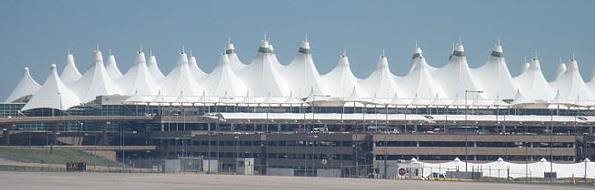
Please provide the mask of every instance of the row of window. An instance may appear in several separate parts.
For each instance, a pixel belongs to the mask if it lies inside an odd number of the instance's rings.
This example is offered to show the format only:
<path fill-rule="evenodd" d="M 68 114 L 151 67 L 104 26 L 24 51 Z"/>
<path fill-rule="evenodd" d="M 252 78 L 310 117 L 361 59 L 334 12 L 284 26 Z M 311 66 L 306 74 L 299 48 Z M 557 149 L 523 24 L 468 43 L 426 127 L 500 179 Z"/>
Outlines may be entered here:
<path fill-rule="evenodd" d="M 319 160 L 323 159 L 332 160 L 352 160 L 353 156 L 349 154 L 299 154 L 277 153 L 270 153 L 266 154 L 267 158 L 272 159 L 292 159 Z M 218 157 L 221 158 L 261 158 L 265 155 L 261 153 L 241 152 L 197 152 L 186 152 L 176 151 L 174 152 L 169 152 L 170 156 L 202 156 L 214 158 Z"/>
<path fill-rule="evenodd" d="M 547 160 L 560 161 L 574 161 L 575 157 L 571 156 L 558 156 L 536 155 L 524 155 L 520 156 L 516 155 L 514 156 L 492 155 L 467 155 L 467 159 L 471 162 L 476 161 L 495 161 L 501 158 L 506 161 L 527 161 L 534 162 L 538 161 L 542 158 L 546 158 Z M 388 156 L 382 155 L 376 155 L 375 159 L 380 161 L 385 160 L 409 160 L 413 158 L 420 160 L 453 160 L 458 157 L 461 161 L 465 161 L 465 155 L 386 155 Z"/>
<path fill-rule="evenodd" d="M 536 147 L 546 148 L 550 147 L 559 148 L 569 148 L 574 146 L 575 142 L 528 142 L 530 143 L 524 142 L 474 142 L 470 141 L 466 142 L 462 141 L 378 141 L 374 144 L 378 147 L 441 147 L 475 147 L 473 146 L 480 147 Z"/>
<path fill-rule="evenodd" d="M 76 107 L 67 111 L 69 115 L 140 115 L 153 114 L 176 115 L 203 115 L 204 113 L 223 112 L 256 113 L 342 113 L 350 114 L 355 113 L 378 114 L 414 114 L 441 115 L 445 114 L 454 115 L 472 114 L 475 115 L 563 115 L 576 116 L 595 115 L 595 110 L 544 109 L 515 109 L 511 108 L 501 109 L 474 109 L 476 108 L 467 109 L 463 106 L 446 108 L 442 107 L 435 108 L 427 107 L 408 107 L 388 108 L 383 106 L 373 107 L 372 105 L 368 107 L 310 107 L 305 104 L 301 106 L 297 105 L 293 107 L 263 106 L 258 107 L 238 106 L 205 106 L 197 104 L 193 107 L 189 107 L 183 108 L 175 106 L 162 106 L 130 105 L 103 105 L 100 107 Z M 11 116 L 18 115 L 18 111 L 25 104 L 0 104 L 0 115 Z M 47 109 L 38 109 L 25 112 L 28 115 L 46 115 L 59 114 Z"/>

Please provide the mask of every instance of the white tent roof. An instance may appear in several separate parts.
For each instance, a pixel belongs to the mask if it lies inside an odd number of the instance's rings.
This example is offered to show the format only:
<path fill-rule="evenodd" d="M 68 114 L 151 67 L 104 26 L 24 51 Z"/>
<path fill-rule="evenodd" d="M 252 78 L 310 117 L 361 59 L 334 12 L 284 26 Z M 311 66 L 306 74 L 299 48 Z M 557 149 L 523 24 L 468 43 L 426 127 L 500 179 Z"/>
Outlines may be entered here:
<path fill-rule="evenodd" d="M 195 79 L 196 81 L 200 82 L 208 75 L 198 67 L 198 65 L 196 57 L 192 55 L 190 55 L 188 59 L 190 68 L 190 71 L 192 75 Z"/>
<path fill-rule="evenodd" d="M 273 47 L 269 44 L 268 40 L 263 40 L 260 44 L 257 55 L 245 69 L 239 74 L 245 81 L 245 83 L 251 95 L 263 97 L 269 94 L 273 96 L 288 96 L 290 91 L 284 78 L 281 72 L 281 67 L 282 67 L 273 52 Z"/>
<path fill-rule="evenodd" d="M 556 103 L 574 103 L 583 100 L 593 100 L 593 96 L 591 92 L 585 83 L 579 71 L 578 64 L 574 58 L 569 60 L 566 71 L 559 76 L 555 81 L 551 82 L 552 90 L 559 92 L 559 97 L 561 102 Z"/>
<path fill-rule="evenodd" d="M 557 68 L 555 77 L 553 81 L 557 80 L 557 79 L 567 71 L 567 68 L 566 63 L 562 62 L 561 63 L 557 65 L 559 66 Z"/>
<path fill-rule="evenodd" d="M 24 99 L 22 98 L 28 99 L 27 97 L 34 94 L 34 93 L 42 86 L 34 80 L 31 76 L 28 67 L 25 67 L 24 70 L 22 78 L 5 101 L 5 103 L 19 102 Z"/>
<path fill-rule="evenodd" d="M 190 67 L 186 53 L 183 50 L 179 55 L 178 59 L 177 64 L 161 83 L 162 88 L 165 96 L 179 96 L 181 93 L 185 96 L 198 96 L 202 94 L 206 91 L 196 80 L 196 79 L 192 73 Z"/>
<path fill-rule="evenodd" d="M 67 56 L 66 64 L 60 76 L 60 77 L 63 81 L 65 83 L 69 86 L 73 84 L 82 77 L 81 73 L 79 71 L 76 66 L 73 54 L 68 53 Z"/>
<path fill-rule="evenodd" d="M 113 81 L 116 81 L 120 79 L 123 75 L 119 68 L 118 68 L 116 60 L 114 55 L 110 52 L 107 63 L 106 68 L 106 70 L 108 74 Z"/>
<path fill-rule="evenodd" d="M 127 72 L 123 77 L 117 81 L 121 88 L 124 95 L 155 95 L 161 89 L 157 82 L 153 79 L 151 74 L 147 66 L 146 61 L 145 55 L 142 51 L 138 51 L 135 63 Z"/>
<path fill-rule="evenodd" d="M 152 51 L 151 50 L 148 62 L 148 69 L 152 76 L 154 80 L 159 82 L 165 78 L 165 76 L 161 71 L 158 65 L 156 58 L 152 53 Z"/>
<path fill-rule="evenodd" d="M 234 44 L 230 41 L 228 41 L 228 43 L 226 47 L 225 54 L 227 54 L 229 58 L 231 67 L 233 71 L 237 73 L 244 69 L 247 65 L 243 64 L 236 53 Z"/>
<path fill-rule="evenodd" d="M 530 63 L 526 62 L 522 65 L 521 72 L 519 75 L 520 75 L 528 70 L 530 66 Z"/>
<path fill-rule="evenodd" d="M 328 73 L 322 76 L 322 78 L 326 84 L 332 96 L 337 97 L 352 97 L 350 96 L 359 97 L 366 97 L 368 96 L 362 88 L 359 83 L 360 79 L 355 76 L 350 69 L 350 65 L 348 56 L 344 53 L 342 53 L 339 58 L 338 65 Z"/>
<path fill-rule="evenodd" d="M 214 96 L 235 97 L 243 96 L 247 93 L 247 89 L 243 82 L 234 72 L 228 56 L 230 54 L 221 54 L 218 66 L 209 74 L 205 80 L 206 87 L 209 89 L 209 94 Z"/>
<path fill-rule="evenodd" d="M 285 67 L 284 71 L 284 75 L 287 81 L 290 92 L 293 92 L 294 95 L 298 97 L 306 97 L 312 93 L 316 95 L 330 95 L 329 91 L 326 85 L 322 80 L 316 67 L 313 61 L 312 56 L 310 52 L 310 46 L 308 41 L 303 41 L 298 51 L 298 53 L 290 64 Z"/>
<path fill-rule="evenodd" d="M 547 101 L 551 100 L 554 96 L 554 92 L 546 80 L 542 73 L 540 63 L 536 57 L 531 60 L 530 67 L 525 72 L 518 76 L 514 78 L 514 81 L 518 90 L 520 91 L 520 93 L 530 100 L 541 101 Z"/>
<path fill-rule="evenodd" d="M 421 48 L 416 48 L 412 57 L 412 62 L 410 70 L 407 75 L 396 81 L 403 89 L 405 93 L 402 93 L 408 98 L 425 99 L 430 100 L 436 98 L 447 98 L 444 92 L 431 75 L 431 66 L 428 65 L 422 52 Z"/>
<path fill-rule="evenodd" d="M 371 73 L 368 77 L 361 81 L 361 85 L 366 91 L 370 96 L 377 98 L 393 98 L 396 94 L 401 98 L 401 90 L 399 89 L 395 80 L 397 77 L 390 72 L 387 58 L 383 53 L 380 57 L 375 70 Z"/>
<path fill-rule="evenodd" d="M 101 52 L 99 50 L 95 50 L 94 55 L 94 63 L 76 83 L 74 83 L 72 88 L 74 92 L 78 95 L 82 102 L 87 102 L 95 100 L 96 96 L 121 94 L 121 91 L 119 87 L 110 77 L 105 69 Z"/>
<path fill-rule="evenodd" d="M 263 40 L 260 44 L 258 52 L 250 65 L 245 65 L 238 59 L 233 43 L 228 43 L 219 65 L 209 75 L 202 72 L 194 59 L 183 52 L 174 69 L 165 77 L 161 72 L 153 55 L 147 64 L 144 55 L 138 57 L 135 65 L 121 78 L 114 56 L 109 57 L 107 66 L 104 66 L 101 52 L 95 51 L 94 62 L 82 77 L 76 67 L 73 55 L 68 53 L 66 65 L 59 79 L 76 94 L 81 102 L 86 103 L 104 95 L 130 95 L 136 97 L 153 97 L 161 90 L 164 101 L 191 101 L 205 93 L 212 99 L 226 98 L 226 102 L 238 102 L 237 97 L 242 97 L 248 94 L 251 102 L 265 102 L 283 104 L 290 99 L 308 97 L 314 95 L 331 95 L 327 98 L 330 103 L 320 105 L 336 105 L 338 101 L 357 102 L 362 105 L 390 103 L 429 106 L 458 106 L 463 105 L 466 90 L 480 90 L 485 92 L 468 94 L 469 105 L 484 106 L 505 105 L 502 100 L 514 98 L 513 106 L 544 107 L 556 103 L 584 106 L 595 106 L 595 78 L 586 84 L 580 75 L 575 59 L 560 68 L 559 76 L 549 84 L 541 71 L 539 60 L 532 59 L 525 70 L 519 76 L 512 78 L 504 60 L 502 48 L 499 44 L 493 49 L 485 64 L 475 69 L 469 69 L 463 46 L 459 43 L 455 46 L 447 64 L 439 69 L 428 65 L 420 49 L 415 50 L 409 72 L 400 78 L 390 72 L 387 59 L 384 55 L 380 57 L 376 69 L 365 79 L 359 79 L 352 74 L 347 55 L 341 55 L 338 65 L 327 74 L 320 76 L 311 56 L 308 41 L 303 42 L 297 55 L 289 65 L 285 66 L 280 64 L 268 40 Z M 10 96 L 5 100 L 11 102 L 17 100 L 26 102 L 34 91 L 35 82 L 27 72 Z"/>
<path fill-rule="evenodd" d="M 436 81 L 439 83 L 446 94 L 449 98 L 464 97 L 466 90 L 471 90 L 475 91 L 480 89 L 471 73 L 468 65 L 467 60 L 462 43 L 456 44 L 452 54 L 450 56 L 447 65 L 438 69 L 432 73 L 435 77 Z M 481 94 L 480 97 L 484 97 Z"/>
<path fill-rule="evenodd" d="M 552 171 L 556 173 L 558 178 L 565 178 L 580 177 L 595 178 L 595 173 L 585 171 L 591 171 L 595 166 L 595 162 L 591 162 L 588 158 L 581 162 L 564 164 L 556 163 L 552 163 L 543 158 L 536 162 L 526 163 L 513 163 L 505 161 L 501 158 L 498 158 L 495 162 L 481 163 L 466 163 L 457 158 L 453 161 L 441 163 L 428 163 L 421 161 L 412 159 L 410 163 L 422 166 L 424 175 L 426 174 L 439 173 L 444 174 L 448 171 L 452 171 L 456 170 L 460 171 L 464 171 L 467 165 L 468 171 L 473 171 L 471 170 L 482 172 L 483 176 L 495 178 L 506 178 L 510 177 L 514 178 L 537 177 L 543 177 L 543 173 Z"/>
<path fill-rule="evenodd" d="M 61 110 L 65 110 L 69 108 L 80 104 L 81 102 L 76 94 L 67 87 L 62 81 L 58 75 L 55 64 L 51 65 L 50 73 L 47 78 L 43 85 L 36 91 L 30 100 L 21 110 L 26 110 L 38 108 L 49 108 Z"/>
<path fill-rule="evenodd" d="M 503 99 L 513 99 L 516 89 L 514 85 L 512 77 L 510 73 L 506 64 L 501 44 L 499 42 L 492 51 L 487 60 L 485 64 L 478 68 L 472 70 L 475 78 L 477 79 L 477 84 L 479 85 L 480 89 L 484 91 L 484 97 L 490 99 L 494 99 L 500 97 Z"/>

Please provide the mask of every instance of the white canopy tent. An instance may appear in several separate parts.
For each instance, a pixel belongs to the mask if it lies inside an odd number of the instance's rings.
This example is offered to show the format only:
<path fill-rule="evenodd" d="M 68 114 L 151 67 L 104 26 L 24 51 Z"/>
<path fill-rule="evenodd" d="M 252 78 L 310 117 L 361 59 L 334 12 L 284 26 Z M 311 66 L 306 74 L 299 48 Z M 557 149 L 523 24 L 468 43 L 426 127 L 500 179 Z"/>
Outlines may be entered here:
<path fill-rule="evenodd" d="M 530 63 L 530 67 L 526 71 L 520 75 L 514 78 L 514 81 L 518 90 L 519 90 L 521 94 L 529 100 L 534 101 L 546 102 L 550 100 L 554 97 L 555 93 L 545 78 L 541 70 L 539 59 L 533 58 Z"/>
<path fill-rule="evenodd" d="M 331 96 L 336 97 L 366 97 L 368 96 L 362 88 L 359 83 L 362 80 L 355 76 L 351 70 L 348 56 L 343 52 L 339 57 L 338 65 L 326 74 L 322 76 L 323 81 L 326 83 L 329 89 Z"/>
<path fill-rule="evenodd" d="M 150 51 L 149 59 L 147 65 L 148 63 L 148 69 L 151 74 L 153 79 L 158 82 L 164 79 L 165 77 L 165 76 L 160 69 L 157 61 L 156 56 L 153 55 L 152 51 Z"/>
<path fill-rule="evenodd" d="M 108 58 L 107 64 L 106 66 L 106 70 L 108 74 L 113 81 L 116 81 L 120 79 L 123 75 L 119 68 L 118 68 L 116 60 L 114 55 L 110 52 Z"/>
<path fill-rule="evenodd" d="M 22 110 L 27 110 L 37 108 L 48 108 L 60 110 L 66 110 L 74 106 L 81 104 L 81 102 L 77 95 L 65 85 L 58 75 L 56 65 L 52 64 L 50 69 L 50 73 L 47 78 L 43 85 L 35 92 L 29 102 L 26 103 Z"/>
<path fill-rule="evenodd" d="M 453 161 L 441 163 L 428 163 L 412 158 L 410 163 L 420 166 L 423 170 L 424 176 L 428 176 L 434 173 L 439 173 L 444 174 L 448 171 L 471 171 L 482 172 L 482 177 L 509 178 L 507 177 L 516 178 L 544 178 L 544 173 L 549 172 L 556 172 L 557 178 L 573 178 L 571 177 L 581 178 L 585 177 L 591 179 L 595 178 L 595 163 L 587 159 L 581 162 L 565 164 L 556 163 L 552 163 L 543 158 L 536 162 L 524 163 L 514 163 L 505 161 L 501 158 L 498 158 L 495 162 L 481 163 L 474 163 L 462 161 L 457 157 Z"/>
<path fill-rule="evenodd" d="M 111 79 L 106 70 L 103 62 L 103 58 L 101 53 L 98 49 L 94 53 L 94 63 L 77 82 L 73 84 L 72 89 L 78 96 L 82 102 L 88 102 L 96 99 L 97 96 L 106 95 L 115 95 L 122 94 L 121 90 L 117 84 Z"/>
<path fill-rule="evenodd" d="M 161 83 L 161 88 L 162 86 L 164 96 L 173 96 L 177 97 L 181 95 L 188 96 L 199 96 L 205 92 L 206 92 L 206 89 L 196 81 L 195 75 L 193 75 L 191 70 L 191 66 L 188 61 L 188 57 L 183 49 L 179 54 L 177 64 Z"/>
<path fill-rule="evenodd" d="M 121 88 L 124 95 L 155 95 L 161 89 L 157 82 L 153 79 L 151 74 L 147 66 L 146 60 L 144 52 L 139 51 L 136 58 L 135 63 L 127 72 L 123 77 L 117 81 Z"/>
<path fill-rule="evenodd" d="M 453 99 L 464 97 L 467 91 L 477 91 L 481 90 L 477 84 L 477 82 L 472 75 L 468 65 L 467 60 L 462 43 L 459 43 L 454 46 L 453 51 L 449 58 L 448 64 L 432 72 L 436 80 L 440 85 L 448 97 Z M 483 94 L 478 95 L 483 98 Z"/>
<path fill-rule="evenodd" d="M 29 68 L 25 66 L 23 73 L 23 75 L 21 79 L 17 85 L 10 94 L 5 101 L 5 103 L 20 102 L 25 100 L 23 99 L 28 99 L 28 97 L 34 94 L 41 86 L 41 85 L 34 80 L 30 74 Z"/>
<path fill-rule="evenodd" d="M 64 68 L 61 73 L 60 77 L 63 81 L 66 84 L 70 86 L 80 79 L 82 76 L 76 66 L 74 56 L 69 52 L 67 55 L 66 64 Z"/>
<path fill-rule="evenodd" d="M 567 64 L 567 70 L 556 78 L 557 79 L 550 83 L 553 90 L 559 93 L 558 101 L 561 101 L 555 103 L 574 103 L 579 102 L 583 100 L 593 100 L 593 96 L 591 92 L 585 83 L 579 71 L 578 64 L 576 60 L 572 57 Z"/>
<path fill-rule="evenodd" d="M 446 95 L 442 89 L 437 83 L 434 79 L 431 74 L 433 68 L 427 64 L 421 48 L 416 48 L 412 57 L 412 62 L 411 67 L 408 73 L 403 77 L 397 80 L 398 84 L 403 88 L 405 97 L 408 98 L 413 98 L 419 101 L 431 100 L 435 98 L 446 98 Z"/>
<path fill-rule="evenodd" d="M 230 41 L 228 41 L 225 52 L 228 56 L 232 70 L 237 73 L 244 69 L 247 65 L 243 64 L 236 53 L 234 44 Z"/>
<path fill-rule="evenodd" d="M 491 99 L 495 99 L 499 97 L 503 99 L 513 99 L 516 89 L 514 85 L 512 77 L 508 68 L 506 64 L 502 47 L 499 42 L 494 48 L 488 58 L 485 64 L 478 68 L 472 70 L 475 78 L 477 79 L 477 83 L 479 87 L 483 92 L 484 97 Z"/>
<path fill-rule="evenodd" d="M 219 59 L 219 63 L 215 69 L 209 74 L 205 80 L 206 87 L 209 89 L 209 94 L 214 96 L 229 97 L 239 97 L 244 95 L 248 92 L 246 87 L 243 81 L 234 73 L 232 65 L 229 58 L 229 54 L 222 54 Z"/>
<path fill-rule="evenodd" d="M 556 80 L 567 71 L 567 68 L 566 63 L 562 62 L 558 65 L 556 72 L 556 74 L 554 80 L 554 81 Z"/>
<path fill-rule="evenodd" d="M 289 65 L 286 66 L 283 71 L 285 77 L 290 91 L 291 92 L 298 97 L 305 97 L 311 94 L 320 95 L 330 95 L 329 91 L 325 83 L 323 82 L 315 65 L 310 51 L 310 43 L 306 40 L 302 42 L 302 43 L 298 51 L 298 53 Z"/>
<path fill-rule="evenodd" d="M 189 55 L 188 59 L 190 67 L 190 71 L 192 75 L 195 79 L 196 81 L 201 82 L 207 75 L 203 70 L 199 68 L 196 57 L 191 54 L 192 55 Z"/>
<path fill-rule="evenodd" d="M 279 97 L 288 96 L 290 91 L 284 78 L 282 72 L 282 66 L 274 54 L 272 45 L 270 45 L 268 40 L 263 40 L 260 44 L 257 55 L 247 67 L 239 73 L 241 78 L 243 78 L 250 94 L 258 97 L 262 97 L 270 95 Z"/>
<path fill-rule="evenodd" d="M 369 98 L 373 97 L 374 99 L 379 98 L 389 99 L 393 98 L 396 94 L 401 97 L 402 90 L 398 87 L 396 81 L 395 81 L 397 77 L 390 72 L 387 58 L 383 53 L 379 58 L 376 68 L 368 77 L 360 81 L 360 85 L 365 89 L 367 93 Z"/>

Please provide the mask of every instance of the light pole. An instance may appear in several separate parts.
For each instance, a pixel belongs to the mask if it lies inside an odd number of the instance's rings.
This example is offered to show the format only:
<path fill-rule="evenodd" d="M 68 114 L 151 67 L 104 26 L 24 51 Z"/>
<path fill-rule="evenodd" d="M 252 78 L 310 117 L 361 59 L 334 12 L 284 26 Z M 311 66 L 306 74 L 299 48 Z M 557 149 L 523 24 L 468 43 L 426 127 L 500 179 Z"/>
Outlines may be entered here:
<path fill-rule="evenodd" d="M 468 121 L 468 119 L 467 117 L 469 109 L 467 103 L 467 97 L 468 93 L 475 93 L 479 94 L 484 92 L 480 90 L 465 90 L 465 97 L 464 95 L 465 101 L 464 100 L 465 106 L 465 118 L 464 116 L 465 121 L 465 125 L 467 125 Z M 468 172 L 468 137 L 467 132 L 468 128 L 469 127 L 465 126 L 465 172 Z"/>

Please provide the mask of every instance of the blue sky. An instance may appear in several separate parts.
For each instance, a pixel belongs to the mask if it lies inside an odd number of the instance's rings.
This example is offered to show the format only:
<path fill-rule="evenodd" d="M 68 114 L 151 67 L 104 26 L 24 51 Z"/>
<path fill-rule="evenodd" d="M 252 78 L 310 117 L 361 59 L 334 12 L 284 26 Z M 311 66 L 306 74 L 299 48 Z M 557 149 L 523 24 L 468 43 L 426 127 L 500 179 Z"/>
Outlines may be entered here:
<path fill-rule="evenodd" d="M 386 51 L 392 72 L 402 76 L 409 68 L 411 54 L 417 40 L 424 51 L 429 63 L 434 66 L 445 65 L 453 42 L 457 41 L 460 36 L 464 42 L 470 65 L 476 67 L 484 63 L 489 52 L 498 38 L 502 39 L 508 64 L 513 74 L 518 73 L 525 56 L 537 55 L 541 58 L 543 70 L 548 78 L 552 78 L 560 58 L 568 59 L 575 52 L 584 78 L 590 79 L 595 55 L 595 1 L 508 0 L 498 1 L 419 1 L 341 1 L 337 0 L 319 1 L 302 0 L 298 1 L 144 1 L 128 0 L 84 1 L 2 0 L 0 4 L 0 64 L 4 67 L 0 71 L 0 97 L 6 97 L 16 84 L 24 66 L 30 66 L 34 78 L 42 84 L 48 72 L 50 63 L 57 63 L 60 70 L 64 64 L 66 48 L 70 48 L 75 55 L 79 69 L 83 72 L 91 64 L 91 53 L 97 43 L 105 53 L 109 48 L 116 54 L 121 70 L 126 71 L 133 63 L 134 53 L 142 45 L 147 52 L 150 47 L 157 56 L 163 71 L 168 72 L 174 65 L 177 52 L 183 45 L 198 56 L 200 67 L 211 72 L 228 38 L 234 41 L 242 60 L 247 63 L 254 57 L 258 43 L 266 32 L 270 37 L 280 60 L 284 64 L 289 63 L 297 51 L 299 43 L 307 34 L 311 44 L 315 62 L 320 72 L 325 73 L 336 65 L 339 52 L 344 48 L 348 51 L 353 69 L 357 76 L 363 77 L 372 71 L 382 50 Z"/>

